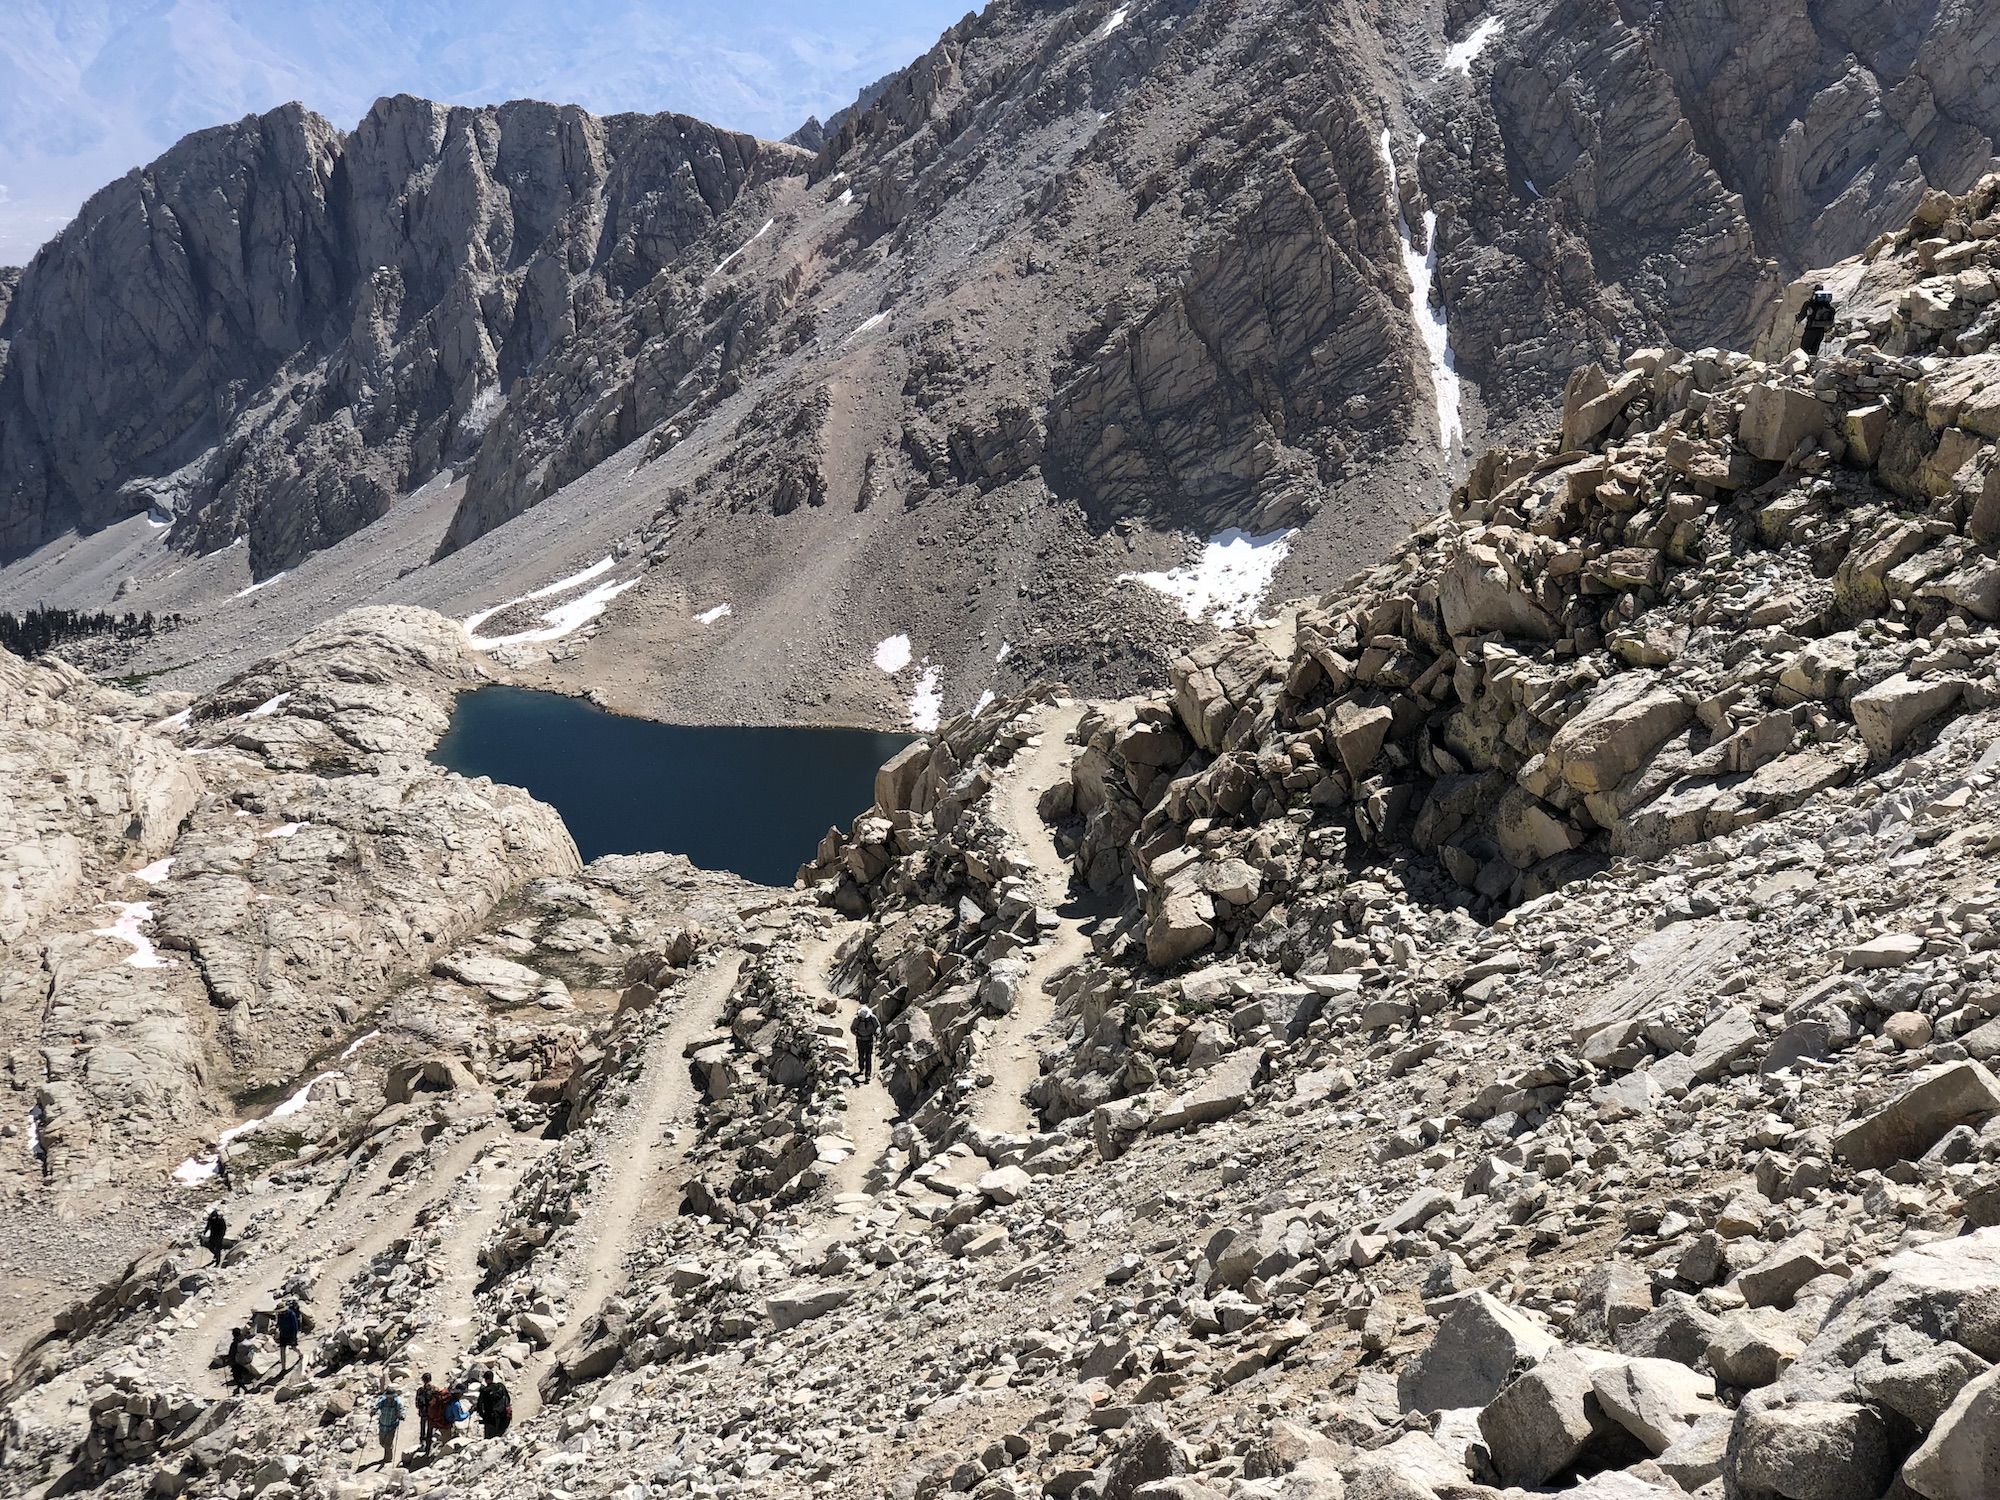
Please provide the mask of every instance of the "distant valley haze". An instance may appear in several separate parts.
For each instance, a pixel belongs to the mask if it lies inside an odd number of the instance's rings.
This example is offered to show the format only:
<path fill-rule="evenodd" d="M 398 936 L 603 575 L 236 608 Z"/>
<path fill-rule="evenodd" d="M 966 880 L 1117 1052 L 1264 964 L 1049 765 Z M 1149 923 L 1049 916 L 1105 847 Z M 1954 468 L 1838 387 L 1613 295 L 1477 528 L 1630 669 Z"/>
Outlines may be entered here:
<path fill-rule="evenodd" d="M 833 7 L 796 0 L 740 0 L 727 6 L 681 0 L 343 0 L 5 0 L 0 31 L 0 265 L 24 264 L 99 187 L 150 161 L 185 134 L 297 100 L 347 130 L 383 95 L 407 92 L 451 103 L 480 104 L 525 97 L 578 105 L 597 113 L 674 111 L 774 139 L 848 104 L 863 86 L 918 56 L 966 8 L 965 0 L 878 0 Z"/>

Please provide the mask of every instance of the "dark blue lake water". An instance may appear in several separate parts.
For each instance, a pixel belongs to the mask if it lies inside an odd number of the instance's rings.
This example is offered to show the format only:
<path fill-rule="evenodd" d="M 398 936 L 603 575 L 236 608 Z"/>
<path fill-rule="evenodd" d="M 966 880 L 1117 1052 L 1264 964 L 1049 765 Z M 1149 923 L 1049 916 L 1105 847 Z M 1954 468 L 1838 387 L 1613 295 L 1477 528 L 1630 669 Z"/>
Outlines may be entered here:
<path fill-rule="evenodd" d="M 452 770 L 522 787 L 560 812 L 585 861 L 607 854 L 663 850 L 685 855 L 702 867 L 728 870 L 765 885 L 788 886 L 830 826 L 844 826 L 871 804 L 876 767 L 908 743 L 910 736 L 857 730 L 675 726 L 609 713 L 579 698 L 495 685 L 459 696 L 448 731 L 430 758 Z"/>

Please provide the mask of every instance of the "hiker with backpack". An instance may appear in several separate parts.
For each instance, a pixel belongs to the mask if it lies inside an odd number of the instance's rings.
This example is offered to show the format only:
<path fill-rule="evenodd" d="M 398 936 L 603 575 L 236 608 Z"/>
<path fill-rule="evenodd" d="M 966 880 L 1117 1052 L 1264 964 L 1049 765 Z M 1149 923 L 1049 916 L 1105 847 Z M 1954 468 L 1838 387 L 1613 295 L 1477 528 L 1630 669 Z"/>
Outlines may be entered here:
<path fill-rule="evenodd" d="M 467 1385 L 461 1380 L 452 1386 L 445 1394 L 442 1426 L 440 1436 L 442 1442 L 448 1445 L 458 1434 L 459 1429 L 471 1419 L 472 1407 L 467 1398 Z"/>
<path fill-rule="evenodd" d="M 218 1206 L 211 1209 L 205 1224 L 203 1242 L 212 1254 L 212 1267 L 220 1267 L 227 1239 L 227 1222 L 221 1210 Z"/>
<path fill-rule="evenodd" d="M 512 1414 L 511 1397 L 505 1385 L 498 1380 L 495 1370 L 489 1368 L 484 1374 L 477 1400 L 477 1410 L 482 1426 L 483 1436 L 489 1440 L 504 1436 L 511 1423 Z"/>
<path fill-rule="evenodd" d="M 382 1454 L 378 1467 L 385 1467 L 394 1460 L 398 1434 L 406 1414 L 404 1403 L 400 1395 L 391 1388 L 385 1386 L 377 1398 L 375 1409 Z"/>
<path fill-rule="evenodd" d="M 299 1353 L 299 1344 L 303 1321 L 303 1316 L 296 1299 L 290 1299 L 278 1309 L 275 1321 L 276 1335 L 280 1358 L 280 1376 L 287 1372 L 290 1359 L 296 1359 L 302 1366 L 302 1358 Z"/>
<path fill-rule="evenodd" d="M 426 1454 L 430 1452 L 435 1434 L 434 1425 L 434 1414 L 442 1415 L 442 1392 L 433 1383 L 432 1374 L 425 1372 L 414 1397 L 414 1405 L 417 1414 L 421 1451 Z"/>
<path fill-rule="evenodd" d="M 1795 324 L 1802 324 L 1799 348 L 1810 357 L 1816 356 L 1827 334 L 1832 330 L 1836 317 L 1835 303 L 1831 293 L 1823 283 L 1816 284 L 1813 292 L 1795 315 Z"/>
<path fill-rule="evenodd" d="M 254 1352 L 251 1338 L 246 1328 L 238 1326 L 233 1329 L 227 1357 L 233 1389 L 238 1392 L 248 1390 L 255 1382 Z"/>
<path fill-rule="evenodd" d="M 858 1007 L 850 1026 L 856 1049 L 859 1081 L 865 1083 L 871 1080 L 874 1047 L 880 1027 L 879 1021 L 871 1007 L 864 1003 Z"/>

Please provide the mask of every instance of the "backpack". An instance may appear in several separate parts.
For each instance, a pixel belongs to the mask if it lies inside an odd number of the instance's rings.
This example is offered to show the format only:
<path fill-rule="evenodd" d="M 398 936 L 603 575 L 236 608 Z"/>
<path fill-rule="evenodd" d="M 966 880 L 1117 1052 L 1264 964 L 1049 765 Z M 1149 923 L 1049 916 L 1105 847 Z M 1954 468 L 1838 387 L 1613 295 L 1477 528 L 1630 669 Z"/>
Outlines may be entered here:
<path fill-rule="evenodd" d="M 279 1310 L 276 1319 L 276 1330 L 281 1342 L 295 1342 L 301 1329 L 302 1318 L 298 1310 L 288 1306 Z"/>
<path fill-rule="evenodd" d="M 1811 328 L 1830 328 L 1835 321 L 1835 305 L 1829 294 L 1815 293 L 1807 302 L 1805 312 L 1805 324 Z"/>
<path fill-rule="evenodd" d="M 479 1400 L 479 1411 L 483 1420 L 492 1421 L 511 1418 L 512 1412 L 510 1394 L 505 1386 L 496 1381 L 482 1384 Z"/>
<path fill-rule="evenodd" d="M 454 1396 L 449 1402 L 446 1409 L 446 1421 L 448 1425 L 456 1425 L 464 1423 L 470 1415 L 465 1402 L 462 1397 Z"/>
<path fill-rule="evenodd" d="M 880 1024 L 879 1019 L 870 1011 L 861 1011 L 855 1017 L 850 1028 L 854 1036 L 861 1042 L 872 1042 L 878 1032 Z"/>
<path fill-rule="evenodd" d="M 206 1238 L 211 1244 L 223 1240 L 226 1235 L 226 1222 L 219 1210 L 211 1212 L 206 1222 L 205 1231 Z"/>
<path fill-rule="evenodd" d="M 441 1388 L 433 1388 L 428 1397 L 424 1414 L 427 1424 L 434 1428 L 440 1428 L 450 1424 L 450 1403 L 446 1392 Z"/>

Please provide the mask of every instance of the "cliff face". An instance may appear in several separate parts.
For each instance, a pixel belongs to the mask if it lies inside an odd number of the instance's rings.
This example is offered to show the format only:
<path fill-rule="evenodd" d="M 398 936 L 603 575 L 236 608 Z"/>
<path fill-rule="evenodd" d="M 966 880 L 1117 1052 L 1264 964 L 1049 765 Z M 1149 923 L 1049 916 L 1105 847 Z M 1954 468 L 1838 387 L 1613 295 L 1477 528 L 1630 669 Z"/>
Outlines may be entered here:
<path fill-rule="evenodd" d="M 92 528 L 148 507 L 173 523 L 175 545 L 201 552 L 247 537 L 259 573 L 279 568 L 381 515 L 398 495 L 475 446 L 505 388 L 712 223 L 752 183 L 790 163 L 796 153 L 673 116 L 595 118 L 575 109 L 527 103 L 464 110 L 403 97 L 381 101 L 349 136 L 296 105 L 199 134 L 93 197 L 73 225 L 21 273 L 16 296 L 0 306 L 0 550 L 25 550 L 70 527 Z"/>

